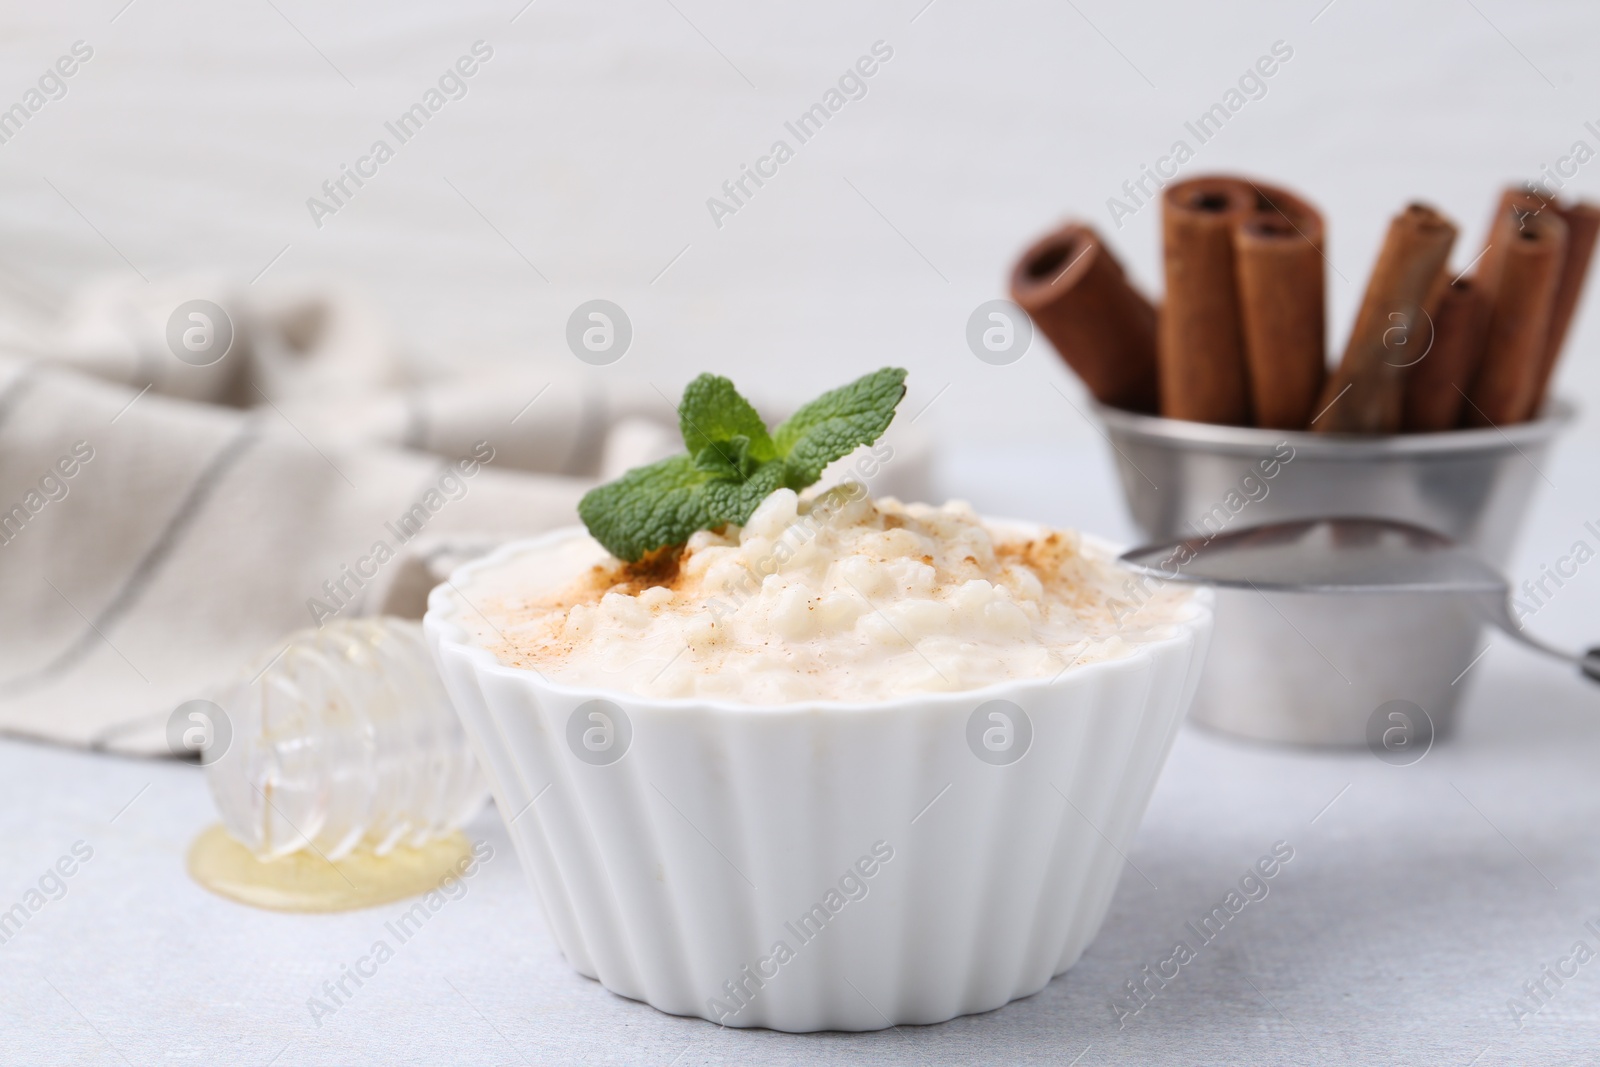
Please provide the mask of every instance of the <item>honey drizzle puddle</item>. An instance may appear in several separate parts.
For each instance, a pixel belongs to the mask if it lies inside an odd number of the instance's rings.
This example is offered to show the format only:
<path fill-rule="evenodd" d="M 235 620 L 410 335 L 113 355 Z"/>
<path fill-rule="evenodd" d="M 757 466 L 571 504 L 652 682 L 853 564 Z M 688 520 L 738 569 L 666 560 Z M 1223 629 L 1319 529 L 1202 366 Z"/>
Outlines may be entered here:
<path fill-rule="evenodd" d="M 371 907 L 411 897 L 436 889 L 444 878 L 458 873 L 458 864 L 473 857 L 470 840 L 459 830 L 418 848 L 398 846 L 382 857 L 360 847 L 335 862 L 307 849 L 274 860 L 262 861 L 217 823 L 201 833 L 190 848 L 187 863 L 189 874 L 199 885 L 223 897 L 258 908 L 296 913 L 324 913 Z"/>

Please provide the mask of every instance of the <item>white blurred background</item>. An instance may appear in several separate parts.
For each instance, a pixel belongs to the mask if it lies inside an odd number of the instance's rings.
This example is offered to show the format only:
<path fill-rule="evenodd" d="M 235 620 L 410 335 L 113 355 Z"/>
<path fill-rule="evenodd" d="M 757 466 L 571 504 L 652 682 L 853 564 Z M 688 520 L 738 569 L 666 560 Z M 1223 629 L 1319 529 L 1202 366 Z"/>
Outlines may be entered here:
<path fill-rule="evenodd" d="M 618 371 L 649 377 L 671 391 L 702 369 L 715 369 L 763 394 L 797 397 L 890 361 L 913 370 L 913 407 L 954 383 L 927 414 L 950 443 L 1092 436 L 1047 382 L 1081 395 L 1043 342 L 1016 365 L 990 368 L 966 351 L 962 327 L 975 304 L 1002 293 L 1010 261 L 1028 239 L 1067 214 L 1093 221 L 1148 289 L 1158 282 L 1158 213 L 1143 210 L 1116 231 L 1105 203 L 1279 39 L 1295 54 L 1185 170 L 1244 169 L 1303 189 L 1329 217 L 1333 345 L 1341 343 L 1387 218 L 1410 197 L 1427 198 L 1461 222 L 1460 265 L 1476 254 L 1496 189 L 1560 158 L 1600 115 L 1600 7 L 1459 0 L 1399 5 L 1372 0 L 1213 4 L 935 0 L 757 5 L 706 0 L 388 2 L 98 0 L 60 5 L 7 5 L 0 34 L 0 107 L 9 106 L 77 39 L 95 55 L 0 151 L 0 262 L 8 286 L 47 309 L 94 274 L 155 276 L 212 267 L 248 282 L 284 251 L 264 277 L 329 276 L 358 284 L 380 302 L 417 358 L 440 365 L 492 356 L 569 361 L 562 330 L 578 302 L 605 296 L 629 311 L 637 339 Z M 854 100 L 735 216 L 715 228 L 704 202 L 778 136 L 878 39 L 895 53 Z M 494 57 L 338 214 L 314 226 L 305 201 L 358 156 L 453 63 L 481 38 Z M 1595 396 L 1600 315 L 1582 315 L 1560 378 L 1565 392 Z M 1572 189 L 1600 195 L 1600 162 L 1575 177 Z"/>
<path fill-rule="evenodd" d="M 621 363 L 585 373 L 644 376 L 671 394 L 701 369 L 723 372 L 756 395 L 792 402 L 886 362 L 912 369 L 910 409 L 940 436 L 947 464 L 1004 483 L 991 458 L 1020 445 L 1060 451 L 1064 474 L 1040 517 L 1089 517 L 1059 498 L 1111 491 L 1104 461 L 1082 470 L 1098 437 L 1072 405 L 1083 393 L 1042 340 L 1017 364 L 989 367 L 967 351 L 963 326 L 976 304 L 1002 294 L 1011 259 L 1035 235 L 1069 214 L 1091 220 L 1150 292 L 1159 288 L 1159 218 L 1153 207 L 1114 227 L 1106 201 L 1157 157 L 1279 40 L 1294 54 L 1184 171 L 1241 169 L 1302 189 L 1329 218 L 1331 350 L 1339 350 L 1388 217 L 1410 198 L 1427 198 L 1459 221 L 1458 267 L 1476 255 L 1499 186 L 1537 175 L 1600 124 L 1600 7 L 1463 0 L 1398 5 L 1372 0 L 1213 4 L 935 0 L 772 6 L 697 0 L 311 4 L 305 0 L 245 0 L 225 5 L 171 0 L 98 0 L 67 5 L 8 5 L 0 34 L 0 108 L 15 101 L 79 39 L 95 54 L 0 152 L 0 285 L 13 310 L 49 313 L 92 278 L 214 270 L 238 280 L 338 279 L 374 297 L 420 367 L 453 367 L 488 358 L 575 363 L 564 342 L 566 318 L 581 301 L 610 298 L 631 315 L 636 339 Z M 705 201 L 758 156 L 853 63 L 881 39 L 894 53 L 853 100 L 734 216 L 715 226 Z M 305 203 L 380 137 L 398 145 L 385 128 L 480 39 L 494 51 L 467 86 L 319 229 Z M 1582 400 L 1600 395 L 1600 315 L 1580 313 L 1557 388 Z M 1599 161 L 1581 169 L 1567 191 L 1600 196 Z"/>

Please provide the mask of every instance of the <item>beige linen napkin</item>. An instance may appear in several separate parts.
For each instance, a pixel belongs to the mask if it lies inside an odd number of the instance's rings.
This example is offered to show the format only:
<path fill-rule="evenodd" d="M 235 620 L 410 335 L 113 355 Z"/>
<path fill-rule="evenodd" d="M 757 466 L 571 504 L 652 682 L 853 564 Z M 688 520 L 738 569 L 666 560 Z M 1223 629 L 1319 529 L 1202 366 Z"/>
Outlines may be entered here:
<path fill-rule="evenodd" d="M 0 732 L 131 753 L 164 754 L 166 718 L 177 705 L 233 674 L 294 629 L 333 617 L 388 612 L 417 615 L 441 568 L 503 539 L 573 522 L 576 500 L 594 481 L 679 448 L 672 407 L 652 386 L 580 364 L 566 352 L 435 382 L 411 382 L 378 318 L 358 301 L 326 289 L 239 291 L 193 279 L 174 283 L 117 285 L 90 292 L 51 322 L 28 323 L 11 314 L 0 328 Z M 196 298 L 221 306 L 235 333 L 225 356 L 206 367 L 178 358 L 167 338 L 174 310 Z"/>

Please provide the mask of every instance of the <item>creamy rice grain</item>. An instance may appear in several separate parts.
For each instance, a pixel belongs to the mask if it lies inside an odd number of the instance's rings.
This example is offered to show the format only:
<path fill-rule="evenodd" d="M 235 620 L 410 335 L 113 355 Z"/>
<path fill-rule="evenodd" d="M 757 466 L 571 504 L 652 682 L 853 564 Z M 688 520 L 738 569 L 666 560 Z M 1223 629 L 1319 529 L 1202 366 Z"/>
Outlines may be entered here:
<path fill-rule="evenodd" d="M 923 692 L 968 690 L 1019 678 L 1052 677 L 1067 667 L 1125 656 L 1141 643 L 1170 636 L 1170 624 L 1187 614 L 1192 593 L 1175 587 L 1145 589 L 1070 531 L 1029 531 L 985 523 L 965 502 L 936 507 L 870 499 L 858 483 L 846 483 L 807 502 L 785 488 L 766 498 L 745 526 L 694 534 L 686 546 L 629 566 L 612 558 L 593 539 L 582 537 L 478 571 L 464 594 L 475 609 L 458 620 L 505 664 L 536 669 L 554 682 L 660 697 L 697 697 L 766 705 L 806 701 L 877 701 Z"/>

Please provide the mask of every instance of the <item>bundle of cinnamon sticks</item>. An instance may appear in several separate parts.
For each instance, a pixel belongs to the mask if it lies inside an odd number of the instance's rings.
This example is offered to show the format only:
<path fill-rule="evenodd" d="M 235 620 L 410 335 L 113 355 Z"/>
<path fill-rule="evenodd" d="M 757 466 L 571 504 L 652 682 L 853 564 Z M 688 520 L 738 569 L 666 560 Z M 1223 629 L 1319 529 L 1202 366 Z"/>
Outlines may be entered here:
<path fill-rule="evenodd" d="M 1243 178 L 1215 175 L 1168 185 L 1162 199 L 1166 294 L 1160 311 L 1134 287 L 1102 240 L 1086 225 L 1072 222 L 1029 247 L 1012 272 L 1011 293 L 1099 401 L 1111 406 L 1202 422 L 1336 433 L 1426 432 L 1523 422 L 1538 416 L 1581 292 L 1600 226 L 1600 208 L 1584 203 L 1564 205 L 1528 189 L 1508 188 L 1499 199 L 1483 251 L 1459 273 L 1447 265 L 1458 229 L 1427 204 L 1411 203 L 1391 222 L 1341 358 L 1330 374 L 1325 354 L 1325 228 L 1318 209 L 1291 191 Z"/>

